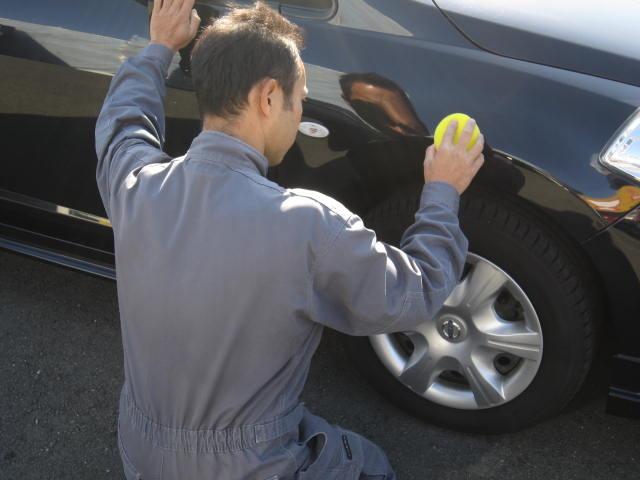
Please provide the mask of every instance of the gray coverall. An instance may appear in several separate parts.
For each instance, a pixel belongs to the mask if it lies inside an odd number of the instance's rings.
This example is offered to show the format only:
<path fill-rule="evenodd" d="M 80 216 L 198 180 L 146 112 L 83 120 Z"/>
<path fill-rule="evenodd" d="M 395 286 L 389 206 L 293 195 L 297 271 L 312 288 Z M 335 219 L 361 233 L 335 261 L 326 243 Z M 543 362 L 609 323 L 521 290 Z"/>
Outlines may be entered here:
<path fill-rule="evenodd" d="M 173 53 L 164 46 L 150 45 L 122 65 L 114 77 L 96 126 L 97 184 L 114 233 L 118 293 L 124 354 L 124 382 L 119 403 L 118 444 L 127 479 L 259 479 L 395 479 L 394 472 L 381 449 L 366 439 L 311 414 L 299 399 L 324 326 L 352 335 L 369 335 L 407 330 L 435 314 L 458 281 L 465 262 L 467 242 L 457 223 L 458 194 L 448 183 L 425 183 L 415 221 L 403 234 L 401 249 L 376 241 L 375 233 L 339 202 L 316 191 L 284 188 L 266 178 L 268 162 L 264 155 L 242 141 L 219 132 L 204 131 L 197 136 L 184 156 L 173 159 L 163 152 L 165 79 Z"/>

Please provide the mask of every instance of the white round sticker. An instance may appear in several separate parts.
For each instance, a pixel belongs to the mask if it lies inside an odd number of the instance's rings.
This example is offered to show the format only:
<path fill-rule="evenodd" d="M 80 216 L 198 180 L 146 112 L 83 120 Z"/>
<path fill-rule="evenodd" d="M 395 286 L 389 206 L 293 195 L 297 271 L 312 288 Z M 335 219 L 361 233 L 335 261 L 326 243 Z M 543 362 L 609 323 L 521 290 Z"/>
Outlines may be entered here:
<path fill-rule="evenodd" d="M 301 133 L 314 138 L 324 138 L 328 137 L 329 133 L 328 129 L 322 125 L 316 123 L 310 122 L 301 122 L 299 126 L 299 130 Z"/>

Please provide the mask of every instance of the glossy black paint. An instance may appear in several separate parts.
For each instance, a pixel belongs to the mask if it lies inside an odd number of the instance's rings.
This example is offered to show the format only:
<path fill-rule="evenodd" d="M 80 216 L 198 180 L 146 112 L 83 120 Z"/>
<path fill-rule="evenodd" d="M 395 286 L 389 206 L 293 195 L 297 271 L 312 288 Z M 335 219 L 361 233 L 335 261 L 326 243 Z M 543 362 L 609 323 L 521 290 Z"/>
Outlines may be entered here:
<path fill-rule="evenodd" d="M 640 415 L 640 340 L 640 302 L 638 298 L 638 279 L 640 275 L 640 206 L 614 224 L 591 239 L 584 247 L 593 260 L 603 279 L 608 301 L 607 310 L 612 317 L 618 319 L 614 332 L 618 353 L 614 356 L 607 410 L 615 413 Z"/>
<path fill-rule="evenodd" d="M 465 0 L 433 0 L 443 12 L 462 33 L 481 48 L 504 56 L 562 68 L 640 86 L 640 63 L 637 57 L 637 46 L 631 39 L 636 36 L 638 20 L 640 16 L 640 5 L 626 0 L 609 0 L 605 2 L 590 2 L 587 6 L 583 0 L 564 0 L 560 2 L 548 0 L 521 0 L 517 2 L 489 1 L 477 2 L 471 5 Z"/>
<path fill-rule="evenodd" d="M 421 188 L 424 151 L 440 118 L 459 110 L 476 118 L 487 140 L 486 163 L 474 184 L 516 199 L 555 228 L 587 255 L 602 280 L 610 321 L 620 333 L 620 353 L 640 356 L 628 343 L 640 343 L 639 316 L 628 314 L 639 288 L 640 238 L 624 216 L 640 203 L 640 187 L 633 181 L 605 170 L 596 162 L 600 151 L 624 120 L 640 105 L 640 87 L 602 78 L 493 54 L 468 41 L 431 2 L 403 0 L 327 0 L 325 8 L 305 10 L 303 1 L 271 3 L 305 29 L 307 47 L 303 52 L 310 95 L 303 118 L 326 126 L 331 134 L 325 139 L 312 138 L 301 134 L 281 165 L 269 170 L 269 177 L 284 186 L 317 189 L 338 199 L 362 216 L 399 188 Z M 0 237 L 2 246 L 108 277 L 113 273 L 113 237 L 109 227 L 69 215 L 69 208 L 101 217 L 105 216 L 95 184 L 94 124 L 112 75 L 125 58 L 143 48 L 148 39 L 148 7 L 143 0 L 72 0 L 17 2 L 0 0 L 0 122 L 3 158 L 0 188 Z M 190 87 L 188 48 L 175 57 L 167 82 L 167 152 L 174 156 L 183 155 L 200 128 L 196 102 Z M 199 15 L 206 21 L 224 12 L 223 1 L 205 0 L 198 3 Z"/>
<path fill-rule="evenodd" d="M 622 416 L 635 417 L 640 416 L 640 391 L 638 377 L 638 371 L 640 368 L 640 363 L 637 357 L 632 357 L 619 354 L 614 356 L 611 371 L 612 372 L 607 403 L 606 412 Z"/>

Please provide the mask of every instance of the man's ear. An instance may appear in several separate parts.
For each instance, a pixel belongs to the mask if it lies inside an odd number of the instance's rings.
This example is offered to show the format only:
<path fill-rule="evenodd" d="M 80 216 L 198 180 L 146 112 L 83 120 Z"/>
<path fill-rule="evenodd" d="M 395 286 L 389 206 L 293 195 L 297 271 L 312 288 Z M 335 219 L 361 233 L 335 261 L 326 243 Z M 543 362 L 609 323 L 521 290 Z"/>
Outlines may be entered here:
<path fill-rule="evenodd" d="M 277 80 L 269 78 L 263 81 L 260 85 L 258 91 L 259 107 L 263 115 L 268 116 L 270 115 L 277 102 L 277 98 L 279 86 Z"/>

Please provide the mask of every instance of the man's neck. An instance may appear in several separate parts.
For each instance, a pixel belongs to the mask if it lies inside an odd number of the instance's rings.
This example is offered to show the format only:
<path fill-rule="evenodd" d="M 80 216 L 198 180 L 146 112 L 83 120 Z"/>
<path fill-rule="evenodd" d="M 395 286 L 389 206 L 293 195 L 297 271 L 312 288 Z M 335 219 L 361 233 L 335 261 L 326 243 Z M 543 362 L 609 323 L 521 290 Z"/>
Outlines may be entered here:
<path fill-rule="evenodd" d="M 264 141 L 261 139 L 259 130 L 252 125 L 253 122 L 246 118 L 230 120 L 226 118 L 210 116 L 204 118 L 203 127 L 203 131 L 218 131 L 234 137 L 248 144 L 260 152 L 264 154 Z"/>

